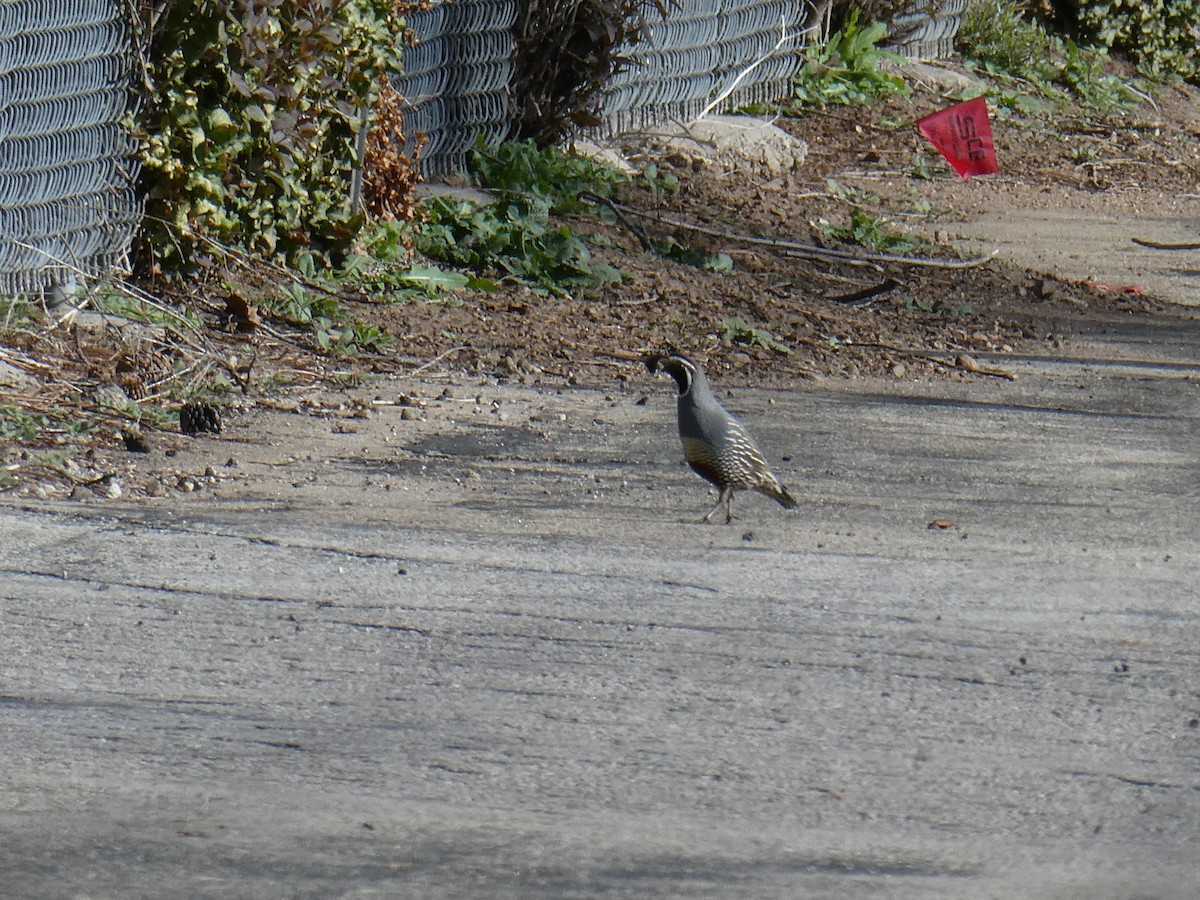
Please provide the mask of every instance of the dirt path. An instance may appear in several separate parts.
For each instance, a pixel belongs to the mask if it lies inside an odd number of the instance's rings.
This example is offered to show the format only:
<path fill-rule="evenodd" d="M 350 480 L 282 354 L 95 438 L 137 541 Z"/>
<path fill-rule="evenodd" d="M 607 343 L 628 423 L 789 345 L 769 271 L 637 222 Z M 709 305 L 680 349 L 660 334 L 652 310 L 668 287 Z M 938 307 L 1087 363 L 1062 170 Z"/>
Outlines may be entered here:
<path fill-rule="evenodd" d="M 734 527 L 697 525 L 712 496 L 680 460 L 671 384 L 648 377 L 606 389 L 508 385 L 465 377 L 375 380 L 292 414 L 260 407 L 221 436 L 189 439 L 161 462 L 192 472 L 193 489 L 119 504 L 82 489 L 73 502 L 0 505 L 0 623 L 4 636 L 0 769 L 0 880 L 23 896 L 174 897 L 854 897 L 862 900 L 1142 896 L 1179 900 L 1195 895 L 1196 778 L 1200 552 L 1195 526 L 1200 328 L 1187 329 L 1079 336 L 1071 357 L 1004 357 L 1018 380 L 857 383 L 730 392 L 801 505 L 789 514 L 762 496 L 739 496 Z"/>
<path fill-rule="evenodd" d="M 1082 208 L 1078 202 L 1068 209 L 1007 209 L 987 212 L 960 224 L 947 223 L 947 227 L 962 235 L 979 235 L 981 241 L 956 240 L 966 253 L 975 254 L 990 246 L 999 248 L 1000 256 L 1019 265 L 1070 282 L 1079 281 L 1108 286 L 1113 292 L 1145 293 L 1183 306 L 1200 307 L 1200 250 L 1174 251 L 1151 249 L 1132 242 L 1131 236 L 1164 243 L 1196 241 L 1200 232 L 1200 201 L 1183 212 L 1193 217 L 1129 216 L 1113 213 L 1111 203 L 1096 204 L 1097 209 Z"/>
<path fill-rule="evenodd" d="M 1172 179 L 1164 187 L 1155 183 L 1152 169 L 1145 185 L 1126 184 L 1102 191 L 1004 174 L 928 191 L 928 200 L 935 204 L 940 196 L 950 210 L 933 218 L 925 230 L 929 237 L 942 238 L 968 256 L 999 249 L 999 258 L 1068 283 L 1100 284 L 1102 293 L 1150 296 L 1186 307 L 1200 307 L 1200 249 L 1164 250 L 1139 245 L 1134 238 L 1167 244 L 1200 242 L 1200 167 L 1192 190 Z"/>

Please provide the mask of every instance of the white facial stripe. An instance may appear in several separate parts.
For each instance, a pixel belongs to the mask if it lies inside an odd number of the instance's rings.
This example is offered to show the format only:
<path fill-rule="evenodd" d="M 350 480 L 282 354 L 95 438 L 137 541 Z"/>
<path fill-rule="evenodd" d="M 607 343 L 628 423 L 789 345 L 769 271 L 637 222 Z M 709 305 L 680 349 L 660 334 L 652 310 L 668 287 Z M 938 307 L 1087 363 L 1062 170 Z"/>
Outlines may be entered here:
<path fill-rule="evenodd" d="M 684 384 L 680 385 L 680 394 L 685 395 L 691 390 L 693 385 L 696 369 L 695 365 L 689 360 L 676 354 L 669 357 L 670 361 L 676 364 L 678 370 L 684 373 Z"/>

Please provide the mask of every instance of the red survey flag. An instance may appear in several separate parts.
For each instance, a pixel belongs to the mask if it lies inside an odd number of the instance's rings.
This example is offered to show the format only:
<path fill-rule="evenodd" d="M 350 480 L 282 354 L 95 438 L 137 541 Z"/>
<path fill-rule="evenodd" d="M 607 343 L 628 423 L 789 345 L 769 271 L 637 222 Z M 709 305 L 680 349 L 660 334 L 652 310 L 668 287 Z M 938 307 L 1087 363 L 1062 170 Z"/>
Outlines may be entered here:
<path fill-rule="evenodd" d="M 985 97 L 980 96 L 918 119 L 917 127 L 963 178 L 994 173 L 998 170 Z"/>

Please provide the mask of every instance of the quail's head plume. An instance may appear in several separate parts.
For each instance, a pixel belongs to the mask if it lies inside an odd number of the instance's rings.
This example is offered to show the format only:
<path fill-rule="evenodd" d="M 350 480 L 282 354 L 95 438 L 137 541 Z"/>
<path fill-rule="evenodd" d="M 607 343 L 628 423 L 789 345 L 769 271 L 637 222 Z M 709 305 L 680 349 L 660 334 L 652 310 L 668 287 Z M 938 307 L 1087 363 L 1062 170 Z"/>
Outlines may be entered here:
<path fill-rule="evenodd" d="M 707 522 L 721 506 L 725 506 L 727 524 L 732 520 L 731 501 L 735 490 L 755 490 L 772 498 L 788 509 L 795 508 L 797 503 L 772 472 L 746 427 L 722 406 L 712 392 L 702 369 L 694 362 L 680 354 L 659 355 L 645 359 L 650 372 L 665 372 L 674 380 L 678 389 L 678 427 L 686 461 L 695 472 L 720 490 L 718 501 L 701 520 Z"/>

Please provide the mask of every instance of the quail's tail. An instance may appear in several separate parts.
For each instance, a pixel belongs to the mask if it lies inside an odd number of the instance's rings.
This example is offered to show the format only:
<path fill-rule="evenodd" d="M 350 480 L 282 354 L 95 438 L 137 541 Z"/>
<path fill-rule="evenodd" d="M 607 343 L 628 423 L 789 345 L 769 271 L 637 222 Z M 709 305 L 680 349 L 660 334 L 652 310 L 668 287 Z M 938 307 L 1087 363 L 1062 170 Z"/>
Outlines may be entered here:
<path fill-rule="evenodd" d="M 761 493 L 774 499 L 782 506 L 786 509 L 793 509 L 797 507 L 798 503 L 790 493 L 777 481 L 773 481 L 766 483 L 757 488 Z"/>

